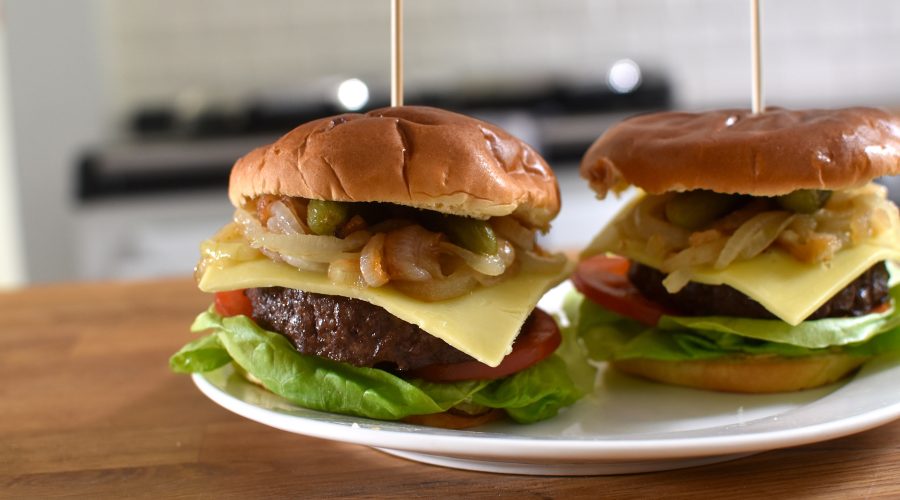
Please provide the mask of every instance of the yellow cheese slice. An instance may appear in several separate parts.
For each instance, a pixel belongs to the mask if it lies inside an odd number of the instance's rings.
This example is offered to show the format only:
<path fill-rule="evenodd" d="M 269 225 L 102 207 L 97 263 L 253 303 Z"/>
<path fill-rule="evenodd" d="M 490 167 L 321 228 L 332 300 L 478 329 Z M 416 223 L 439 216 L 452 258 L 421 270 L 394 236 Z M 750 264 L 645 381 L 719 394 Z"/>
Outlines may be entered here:
<path fill-rule="evenodd" d="M 750 260 L 738 262 L 721 271 L 708 268 L 700 268 L 692 274 L 691 280 L 710 285 L 728 285 L 754 299 L 780 319 L 792 325 L 797 325 L 805 319 L 837 293 L 878 262 L 891 259 L 900 259 L 900 248 L 881 245 L 889 243 L 885 237 L 838 252 L 830 263 L 810 265 L 799 262 L 785 252 L 778 250 L 770 250 Z M 628 256 L 642 263 L 653 266 L 652 259 Z"/>
<path fill-rule="evenodd" d="M 900 259 L 900 228 L 895 227 L 868 241 L 836 253 L 831 262 L 819 264 L 807 264 L 797 261 L 786 252 L 776 249 L 769 250 L 750 260 L 736 262 L 721 271 L 708 267 L 697 268 L 691 275 L 691 281 L 713 285 L 729 285 L 758 302 L 777 317 L 792 325 L 798 324 L 869 268 L 880 261 Z M 620 250 L 616 244 L 618 233 L 611 225 L 598 235 L 586 251 L 585 255 L 614 250 L 633 260 L 657 268 L 661 267 L 659 260 L 636 249 Z M 628 211 L 637 200 L 622 211 Z"/>
<path fill-rule="evenodd" d="M 522 325 L 544 293 L 564 279 L 571 271 L 569 264 L 556 273 L 544 274 L 520 272 L 514 277 L 490 287 L 480 287 L 465 295 L 453 299 L 437 302 L 422 302 L 401 293 L 388 285 L 377 288 L 351 286 L 334 284 L 324 273 L 305 271 L 263 257 L 244 261 L 224 260 L 208 263 L 199 280 L 199 288 L 206 292 L 212 292 L 257 287 L 280 286 L 317 293 L 350 297 L 362 300 L 383 308 L 398 318 L 416 325 L 461 351 L 490 366 L 497 366 L 510 351 L 512 344 Z"/>

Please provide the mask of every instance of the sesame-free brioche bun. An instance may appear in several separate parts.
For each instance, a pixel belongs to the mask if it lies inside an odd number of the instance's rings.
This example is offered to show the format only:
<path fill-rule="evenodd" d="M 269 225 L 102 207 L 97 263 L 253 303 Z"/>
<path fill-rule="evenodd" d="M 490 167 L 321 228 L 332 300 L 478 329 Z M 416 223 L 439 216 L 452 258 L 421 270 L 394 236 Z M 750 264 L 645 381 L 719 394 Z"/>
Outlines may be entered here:
<path fill-rule="evenodd" d="M 663 383 L 710 390 L 745 393 L 775 393 L 809 389 L 835 382 L 849 375 L 869 358 L 839 354 L 827 354 L 810 357 L 788 358 L 776 356 L 752 356 L 696 361 L 664 361 L 644 359 L 617 360 L 611 363 L 618 371 Z"/>
<path fill-rule="evenodd" d="M 249 200 L 265 194 L 349 202 L 384 202 L 483 219 L 511 214 L 529 226 L 546 229 L 559 210 L 559 194 L 555 176 L 544 160 L 531 147 L 494 125 L 456 113 L 430 107 L 405 106 L 379 109 L 363 114 L 345 114 L 311 121 L 292 130 L 272 144 L 254 150 L 236 162 L 230 176 L 229 197 L 235 206 L 241 207 Z"/>
<path fill-rule="evenodd" d="M 884 111 L 871 108 L 856 107 L 831 110 L 790 110 L 772 107 L 755 116 L 747 110 L 729 109 L 700 113 L 670 112 L 642 115 L 625 120 L 607 130 L 589 149 L 581 162 L 581 174 L 601 198 L 611 189 L 618 190 L 632 184 L 651 194 L 702 189 L 725 193 L 737 193 L 761 196 L 781 195 L 800 189 L 844 189 L 864 184 L 878 176 L 900 174 L 900 119 Z"/>

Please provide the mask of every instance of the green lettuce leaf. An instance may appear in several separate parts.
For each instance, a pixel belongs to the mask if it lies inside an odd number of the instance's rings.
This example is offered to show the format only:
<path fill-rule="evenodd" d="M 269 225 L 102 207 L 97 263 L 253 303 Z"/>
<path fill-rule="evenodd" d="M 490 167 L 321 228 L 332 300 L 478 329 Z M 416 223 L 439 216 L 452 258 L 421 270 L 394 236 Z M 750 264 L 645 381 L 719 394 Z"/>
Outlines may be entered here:
<path fill-rule="evenodd" d="M 707 317 L 684 317 L 662 316 L 657 328 L 664 330 L 681 330 L 685 329 L 718 332 L 814 349 L 858 343 L 868 340 L 878 334 L 900 326 L 900 314 L 892 307 L 889 311 L 856 317 L 840 318 L 827 318 L 803 322 L 796 326 L 781 321 L 717 316 Z M 890 291 L 895 302 L 900 301 L 900 286 Z"/>
<path fill-rule="evenodd" d="M 175 371 L 181 373 L 206 372 L 223 366 L 231 361 L 231 357 L 216 335 L 208 335 L 186 345 L 170 358 L 170 367 Z"/>
<path fill-rule="evenodd" d="M 900 350 L 900 313 L 896 307 L 886 313 L 875 314 L 854 318 L 831 318 L 806 322 L 793 328 L 782 321 L 716 317 L 699 317 L 689 318 L 665 316 L 657 327 L 649 327 L 609 311 L 573 291 L 577 305 L 577 333 L 593 359 L 602 360 L 632 359 L 639 358 L 672 361 L 702 360 L 738 355 L 776 355 L 788 357 L 814 356 L 827 353 L 840 352 L 862 356 L 873 356 L 886 352 Z M 896 302 L 900 297 L 900 287 L 896 287 L 890 291 Z"/>
<path fill-rule="evenodd" d="M 571 294 L 567 294 L 562 305 L 562 319 L 558 313 L 554 315 L 558 324 L 563 325 L 560 329 L 562 337 L 562 342 L 554 354 L 565 361 L 568 374 L 580 393 L 585 394 L 593 391 L 596 378 L 596 367 L 588 362 L 590 356 L 586 347 L 578 336 L 577 323 L 573 318 L 577 318 L 578 301 L 574 300 Z"/>
<path fill-rule="evenodd" d="M 553 417 L 562 407 L 572 404 L 587 391 L 574 383 L 568 372 L 568 361 L 586 364 L 586 351 L 565 351 L 569 358 L 556 354 L 533 366 L 514 375 L 493 381 L 472 381 L 449 383 L 434 383 L 416 379 L 406 380 L 379 369 L 356 367 L 315 356 L 301 355 L 282 335 L 264 330 L 246 316 L 221 317 L 211 309 L 197 317 L 191 331 L 213 330 L 211 334 L 185 346 L 170 359 L 170 367 L 177 372 L 200 372 L 214 369 L 232 361 L 260 380 L 267 389 L 300 406 L 318 410 L 394 421 L 409 415 L 439 413 L 455 406 L 477 405 L 504 409 L 516 422 L 527 423 Z"/>

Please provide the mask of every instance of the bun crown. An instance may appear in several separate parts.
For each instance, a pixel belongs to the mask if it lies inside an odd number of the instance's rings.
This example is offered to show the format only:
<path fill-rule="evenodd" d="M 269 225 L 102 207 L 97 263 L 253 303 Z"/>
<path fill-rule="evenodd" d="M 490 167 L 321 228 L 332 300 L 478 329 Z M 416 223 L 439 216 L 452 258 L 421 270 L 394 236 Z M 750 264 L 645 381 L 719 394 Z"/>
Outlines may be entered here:
<path fill-rule="evenodd" d="M 881 110 L 857 107 L 833 110 L 790 110 L 771 108 L 755 116 L 747 110 L 730 109 L 699 113 L 667 112 L 633 117 L 613 126 L 591 146 L 581 162 L 581 174 L 602 198 L 610 190 L 632 184 L 652 194 L 699 189 L 764 196 L 782 195 L 799 189 L 843 189 L 860 185 L 880 176 L 900 174 L 900 119 Z"/>
<path fill-rule="evenodd" d="M 250 199 L 266 194 L 350 202 L 384 202 L 479 218 L 512 214 L 528 225 L 545 229 L 559 210 L 559 195 L 555 176 L 544 160 L 529 146 L 494 125 L 463 115 L 430 107 L 405 106 L 373 110 L 365 114 L 346 114 L 315 120 L 299 126 L 270 145 L 255 149 L 236 162 L 230 177 L 229 196 L 234 206 L 242 206 Z"/>

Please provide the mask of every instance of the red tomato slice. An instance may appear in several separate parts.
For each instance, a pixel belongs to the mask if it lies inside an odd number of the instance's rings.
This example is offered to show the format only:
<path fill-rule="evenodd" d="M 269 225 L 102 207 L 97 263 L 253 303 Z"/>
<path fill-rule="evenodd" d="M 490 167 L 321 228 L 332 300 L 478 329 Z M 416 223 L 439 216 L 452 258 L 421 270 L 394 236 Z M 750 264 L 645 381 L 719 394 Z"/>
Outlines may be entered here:
<path fill-rule="evenodd" d="M 561 336 L 555 320 L 547 313 L 539 309 L 535 309 L 522 331 L 514 342 L 512 352 L 505 357 L 496 368 L 476 361 L 428 366 L 411 371 L 410 376 L 436 382 L 449 382 L 467 380 L 490 380 L 500 378 L 522 370 L 531 366 L 547 357 L 555 351 L 561 342 Z"/>
<path fill-rule="evenodd" d="M 887 312 L 891 307 L 891 303 L 889 299 L 888 301 L 883 304 L 880 305 L 873 308 L 869 313 L 870 314 L 882 313 Z"/>
<path fill-rule="evenodd" d="M 232 290 L 234 291 L 216 292 L 214 301 L 216 311 L 223 316 L 229 316 L 244 315 L 252 318 L 253 309 L 252 304 L 244 293 L 244 290 Z"/>
<path fill-rule="evenodd" d="M 662 315 L 670 312 L 661 306 L 645 298 L 631 283 L 627 278 L 627 274 L 630 263 L 627 259 L 600 255 L 589 258 L 579 263 L 571 279 L 576 289 L 596 303 L 614 312 L 633 319 L 650 326 L 655 326 Z"/>

